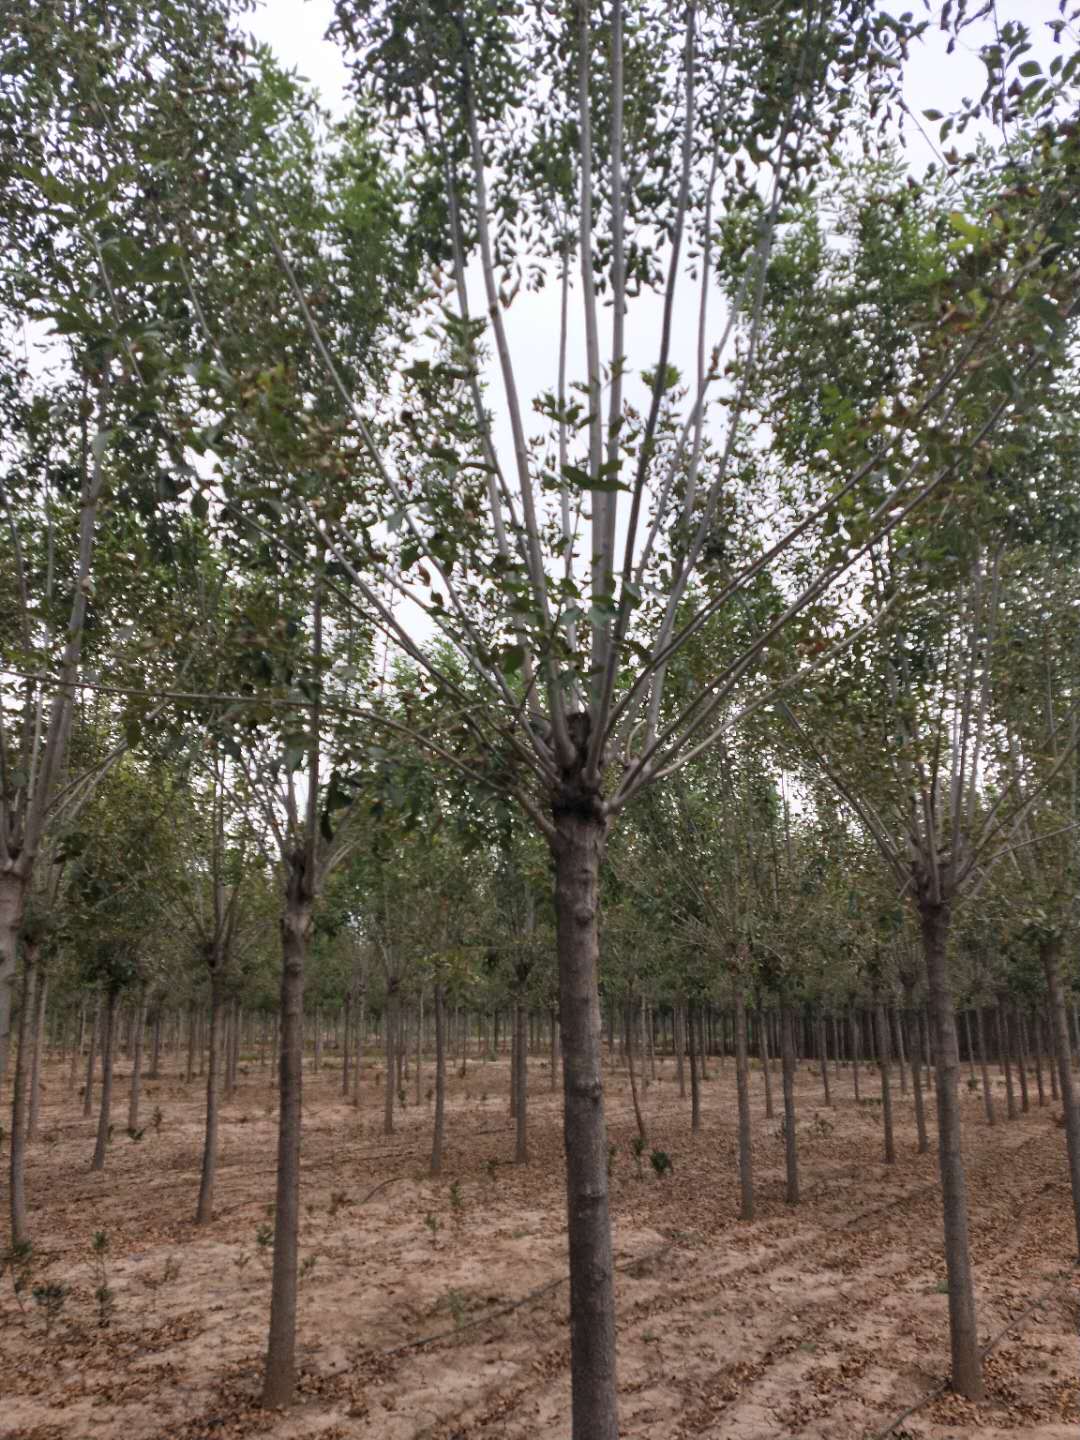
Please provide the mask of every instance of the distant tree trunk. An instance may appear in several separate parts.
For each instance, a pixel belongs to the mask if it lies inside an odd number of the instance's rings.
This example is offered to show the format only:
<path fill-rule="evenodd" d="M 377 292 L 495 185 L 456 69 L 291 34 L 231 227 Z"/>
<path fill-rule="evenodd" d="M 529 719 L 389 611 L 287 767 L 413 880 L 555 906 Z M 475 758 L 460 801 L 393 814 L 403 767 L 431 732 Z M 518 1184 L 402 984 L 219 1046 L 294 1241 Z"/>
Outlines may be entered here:
<path fill-rule="evenodd" d="M 195 1005 L 191 1003 L 188 1007 L 188 1033 L 187 1052 L 185 1066 L 185 1084 L 190 1084 L 194 1076 L 197 1028 L 197 1013 Z"/>
<path fill-rule="evenodd" d="M 132 1068 L 129 1097 L 128 1120 L 128 1131 L 137 1132 L 140 1112 L 141 1078 L 143 1046 L 143 1035 L 146 1013 L 146 1001 L 144 995 L 139 995 L 134 1018 L 132 1052 Z"/>
<path fill-rule="evenodd" d="M 437 1178 L 442 1170 L 445 1130 L 446 1050 L 445 990 L 441 983 L 436 983 L 434 989 L 435 1052 L 435 1102 L 433 1136 L 430 1171 L 432 1178 Z"/>
<path fill-rule="evenodd" d="M 556 1011 L 553 1007 L 550 1014 L 550 1088 L 553 1093 L 558 1087 L 559 1039 L 558 1016 Z"/>
<path fill-rule="evenodd" d="M 923 1090 L 923 1069 L 926 1062 L 923 1052 L 921 1029 L 918 1018 L 909 1006 L 906 1013 L 909 1026 L 909 1054 L 912 1076 L 917 1133 L 917 1153 L 924 1154 L 928 1152 L 928 1138 Z"/>
<path fill-rule="evenodd" d="M 885 1164 L 895 1164 L 895 1151 L 891 1091 L 891 1064 L 888 1019 L 884 1003 L 878 1002 L 874 1008 L 874 1016 L 878 1062 L 880 1072 Z"/>
<path fill-rule="evenodd" d="M 970 1017 L 970 1011 L 966 1008 L 962 1013 L 970 1078 L 975 1081 L 976 1075 L 976 1065 Z"/>
<path fill-rule="evenodd" d="M 854 1096 L 856 1104 L 861 1103 L 859 1073 L 861 1054 L 859 1026 L 854 1006 L 850 1006 L 848 1013 L 853 1073 Z"/>
<path fill-rule="evenodd" d="M 791 1006 L 785 1003 L 780 1008 L 780 1037 L 781 1047 L 786 1179 L 785 1200 L 790 1205 L 798 1205 L 800 1196 L 799 1189 L 797 1140 L 796 1126 L 797 1122 L 794 1089 L 795 1082 L 794 1023 Z"/>
<path fill-rule="evenodd" d="M 946 951 L 950 914 L 947 906 L 924 902 L 920 907 L 921 934 L 926 964 L 937 1079 L 939 1158 L 944 1217 L 945 1250 L 949 1289 L 952 1388 L 970 1400 L 981 1400 L 984 1394 L 969 1249 L 966 1185 L 962 1152 L 962 1131 L 958 1090 L 959 1064 L 954 1013 L 948 979 Z"/>
<path fill-rule="evenodd" d="M 700 1084 L 700 1068 L 698 1063 L 697 1048 L 699 1031 L 695 1023 L 694 1007 L 687 1004 L 686 1023 L 689 1042 L 689 1069 L 691 1085 L 691 1126 L 693 1134 L 699 1132 L 701 1127 Z"/>
<path fill-rule="evenodd" d="M 153 1020 L 151 1066 L 147 1077 L 156 1080 L 160 1078 L 160 1065 L 162 1030 L 162 1014 L 161 1007 L 159 1004 L 155 1010 Z"/>
<path fill-rule="evenodd" d="M 816 1026 L 820 1068 L 824 1094 L 824 1102 L 827 1107 L 831 1107 L 832 1103 L 830 1089 L 826 1040 L 826 1023 L 823 1017 L 819 1017 Z"/>
<path fill-rule="evenodd" d="M 25 1191 L 25 1165 L 27 1116 L 32 1044 L 31 1038 L 35 994 L 37 989 L 38 946 L 24 938 L 22 946 L 22 981 L 12 1104 L 12 1119 L 9 1160 L 11 1231 L 12 1247 L 21 1246 L 29 1242 L 28 1214 Z"/>
<path fill-rule="evenodd" d="M 398 996 L 396 979 L 392 978 L 388 981 L 383 1017 L 386 1072 L 386 1081 L 384 1099 L 384 1117 L 383 1132 L 387 1135 L 394 1134 L 394 1109 L 396 1074 L 396 1044 Z"/>
<path fill-rule="evenodd" d="M 342 1031 L 342 1084 L 341 1091 L 343 1098 L 348 1099 L 350 1092 L 350 1053 L 351 1031 L 351 1010 L 352 998 L 351 991 L 347 990 L 344 997 L 344 1007 Z"/>
<path fill-rule="evenodd" d="M 738 1138 L 740 1193 L 740 1220 L 752 1221 L 754 1217 L 754 1193 L 752 1169 L 752 1139 L 745 1001 L 741 986 L 737 981 L 735 988 L 735 1007 L 734 1016 L 738 1119 Z"/>
<path fill-rule="evenodd" d="M 1041 942 L 1040 949 L 1053 1023 L 1052 1031 L 1062 1104 L 1077 1242 L 1080 1255 L 1080 1121 L 1071 1066 L 1070 1046 L 1067 1011 L 1059 964 L 1061 941 L 1057 936 L 1051 936 Z"/>
<path fill-rule="evenodd" d="M 262 1400 L 267 1410 L 292 1403 L 296 1376 L 296 1317 L 298 1274 L 300 1162 L 301 1133 L 304 972 L 313 914 L 313 878 L 306 875 L 305 855 L 299 850 L 288 856 L 285 903 L 281 922 L 282 968 L 280 999 L 281 1029 L 278 1144 L 270 1321 Z"/>
<path fill-rule="evenodd" d="M 1046 1102 L 1043 1069 L 1041 1028 L 1038 1012 L 1033 1009 L 1031 1039 L 1036 1078 L 1039 1108 L 1045 1107 Z"/>
<path fill-rule="evenodd" d="M 86 1014 L 86 1004 L 85 999 L 80 1000 L 78 1017 L 70 1059 L 67 1087 L 68 1095 L 74 1094 L 76 1086 L 78 1065 L 81 1059 L 85 1034 Z"/>
<path fill-rule="evenodd" d="M 91 1171 L 102 1171 L 105 1166 L 110 1127 L 118 999 L 118 993 L 111 987 L 107 992 L 103 1031 L 102 1054 L 102 1081 L 97 1139 L 91 1166 Z"/>
<path fill-rule="evenodd" d="M 522 1000 L 518 998 L 515 1005 L 514 1016 L 515 1043 L 514 1052 L 514 1092 L 516 1097 L 515 1108 L 515 1163 L 523 1164 L 528 1162 L 527 1128 L 527 1061 L 528 1039 L 528 1011 Z"/>
<path fill-rule="evenodd" d="M 1059 1086 L 1058 1082 L 1059 1068 L 1056 1057 L 1057 1050 L 1055 1025 L 1049 1000 L 1045 1008 L 1045 1015 L 1040 1017 L 1040 1026 L 1045 1026 L 1045 1035 L 1044 1044 L 1047 1056 L 1051 1083 L 1051 1103 L 1057 1103 L 1059 1099 Z"/>
<path fill-rule="evenodd" d="M 1006 1022 L 1011 1028 L 1014 1052 L 1016 1056 L 1021 1097 L 1021 1113 L 1029 1113 L 1030 1105 L 1028 1069 L 1029 1059 L 1022 1015 L 1015 999 L 1006 1013 Z"/>
<path fill-rule="evenodd" d="M 41 1076 L 44 1059 L 45 1042 L 44 1031 L 48 978 L 45 967 L 39 964 L 39 976 L 34 999 L 34 1010 L 32 1022 L 33 1034 L 29 1101 L 26 1138 L 28 1143 L 34 1142 L 38 1137 L 42 1085 Z"/>
<path fill-rule="evenodd" d="M 989 1125 L 994 1126 L 996 1122 L 996 1114 L 992 1090 L 992 1083 L 989 1072 L 986 1047 L 983 1008 L 979 1006 L 976 1013 L 976 1024 L 978 1040 L 979 1064 L 981 1072 L 985 1113 Z"/>
<path fill-rule="evenodd" d="M 890 1023 L 890 1029 L 886 1033 L 895 1035 L 896 1047 L 896 1055 L 901 1087 L 901 1095 L 906 1095 L 908 1091 L 907 1066 L 907 1058 L 903 1031 L 897 1004 L 891 1003 L 888 1009 L 888 1019 Z"/>
<path fill-rule="evenodd" d="M 647 1128 L 643 1117 L 639 1098 L 635 1064 L 634 1063 L 634 1040 L 635 1018 L 633 1012 L 633 1001 L 631 1001 L 627 1029 L 627 1058 L 633 1106 L 638 1133 L 643 1145 L 648 1143 Z"/>
<path fill-rule="evenodd" d="M 423 999 L 423 991 L 421 990 L 417 1003 L 415 1061 L 416 1065 L 415 1084 L 415 1103 L 417 1107 L 421 1107 L 423 1100 L 423 1077 L 422 1073 L 423 1027 L 424 1020 Z"/>
<path fill-rule="evenodd" d="M 97 995 L 95 1002 L 94 1015 L 91 1030 L 86 1072 L 86 1078 L 83 1101 L 83 1119 L 91 1117 L 93 1106 L 93 1089 L 98 1039 L 101 1023 L 101 996 Z"/>
<path fill-rule="evenodd" d="M 775 1118 L 772 1087 L 767 1019 L 763 1011 L 759 1008 L 757 1012 L 758 1020 L 759 1048 L 763 1075 L 765 1094 L 765 1108 L 766 1120 Z"/>
<path fill-rule="evenodd" d="M 682 1005 L 677 1002 L 674 1008 L 672 1020 L 673 1032 L 673 1044 L 675 1051 L 677 1077 L 679 1088 L 679 1098 L 684 1100 L 686 1095 L 685 1074 L 685 1039 L 684 1010 Z"/>
<path fill-rule="evenodd" d="M 999 1055 L 1004 1073 L 1006 1092 L 1007 1118 L 1012 1121 L 1019 1117 L 1014 1088 L 1010 1048 L 1010 1037 L 1005 1009 L 999 998 L 994 1009 L 996 1035 Z"/>
<path fill-rule="evenodd" d="M 367 1018 L 367 972 L 366 961 L 361 964 L 359 987 L 352 1102 L 355 1108 L 359 1108 L 361 1099 L 361 1082 Z"/>
<path fill-rule="evenodd" d="M 221 998 L 221 972 L 217 959 L 212 959 L 210 967 L 209 1049 L 207 1068 L 204 1140 L 200 1184 L 195 1222 L 198 1226 L 210 1224 L 212 1220 L 218 1146 L 220 1093 L 222 1009 Z"/>

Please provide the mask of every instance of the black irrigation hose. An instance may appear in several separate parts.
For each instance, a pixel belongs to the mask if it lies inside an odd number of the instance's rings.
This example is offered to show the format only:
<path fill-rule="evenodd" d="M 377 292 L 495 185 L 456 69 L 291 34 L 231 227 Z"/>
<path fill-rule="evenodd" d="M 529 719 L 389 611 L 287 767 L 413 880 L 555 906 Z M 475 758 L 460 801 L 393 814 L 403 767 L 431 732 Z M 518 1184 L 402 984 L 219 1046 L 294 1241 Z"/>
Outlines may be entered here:
<path fill-rule="evenodd" d="M 980 1360 L 984 1359 L 1009 1333 L 1018 1327 L 1037 1309 L 1044 1305 L 1062 1289 L 1078 1268 L 1075 1262 L 1072 1270 L 1063 1272 L 1049 1289 L 1033 1301 L 1017 1316 L 1012 1319 L 980 1349 Z M 947 1378 L 897 1416 L 884 1428 L 874 1434 L 871 1440 L 885 1440 L 907 1419 L 925 1407 L 949 1389 L 949 1382 Z"/>

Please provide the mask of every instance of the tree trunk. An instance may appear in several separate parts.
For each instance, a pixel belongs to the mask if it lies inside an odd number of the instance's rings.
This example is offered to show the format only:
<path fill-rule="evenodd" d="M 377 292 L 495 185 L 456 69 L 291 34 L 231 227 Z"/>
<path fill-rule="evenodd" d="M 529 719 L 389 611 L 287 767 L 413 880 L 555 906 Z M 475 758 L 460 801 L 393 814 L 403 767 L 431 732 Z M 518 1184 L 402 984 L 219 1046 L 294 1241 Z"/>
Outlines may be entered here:
<path fill-rule="evenodd" d="M 969 1248 L 966 1182 L 962 1151 L 962 1132 L 959 1095 L 959 1060 L 954 1013 L 948 981 L 946 947 L 950 918 L 948 907 L 926 903 L 920 906 L 921 930 L 927 973 L 937 1079 L 939 1162 L 943 1201 L 945 1253 L 948 1279 L 951 1352 L 951 1382 L 954 1389 L 970 1400 L 980 1401 L 984 1395 Z"/>
<path fill-rule="evenodd" d="M 735 1008 L 734 1017 L 738 1118 L 738 1142 L 740 1189 L 740 1220 L 752 1221 L 754 1217 L 754 1196 L 752 1166 L 752 1141 L 745 1002 L 741 987 L 737 982 L 735 989 Z"/>
<path fill-rule="evenodd" d="M 515 1036 L 514 1071 L 515 1115 L 515 1164 L 528 1163 L 527 1126 L 527 1059 L 528 1037 L 528 1013 L 525 1004 L 518 998 L 514 1014 Z"/>
<path fill-rule="evenodd" d="M 1075 1224 L 1080 1254 L 1080 1114 L 1078 1110 L 1071 1064 L 1068 1018 L 1059 965 L 1060 941 L 1056 936 L 1042 942 L 1040 948 L 1053 1022 L 1052 1037 L 1054 1045 L 1062 1104 Z"/>
<path fill-rule="evenodd" d="M 146 1013 L 146 1001 L 144 996 L 140 995 L 136 1008 L 133 1024 L 132 1051 L 132 1067 L 129 1098 L 128 1119 L 128 1130 L 133 1133 L 137 1131 L 140 1111 L 142 1056 L 143 1052 L 143 1035 Z"/>
<path fill-rule="evenodd" d="M 976 1012 L 976 1024 L 978 1043 L 978 1056 L 982 1080 L 984 1107 L 988 1124 L 993 1127 L 996 1123 L 996 1113 L 992 1091 L 992 1082 L 990 1077 L 987 1056 L 983 1009 L 980 1005 Z"/>
<path fill-rule="evenodd" d="M 296 1378 L 296 1320 L 298 1273 L 304 970 L 312 920 L 311 878 L 305 875 L 304 856 L 295 852 L 288 860 L 286 899 L 281 925 L 283 959 L 280 998 L 281 1028 L 279 1098 L 279 1123 L 270 1322 L 262 1398 L 265 1409 L 291 1404 Z"/>
<path fill-rule="evenodd" d="M 700 1068 L 698 1062 L 697 1048 L 699 1031 L 695 1021 L 694 1007 L 688 1004 L 686 1015 L 686 1022 L 689 1041 L 689 1069 L 691 1085 L 691 1126 L 693 1134 L 699 1132 L 701 1127 L 700 1084 Z"/>
<path fill-rule="evenodd" d="M 1022 1014 L 1016 1001 L 1012 1001 L 1006 1016 L 1006 1022 L 1011 1028 L 1014 1052 L 1016 1056 L 1021 1097 L 1021 1112 L 1027 1114 L 1030 1109 L 1030 1101 L 1028 1077 L 1028 1054 Z"/>
<path fill-rule="evenodd" d="M 1038 1104 L 1040 1108 L 1044 1107 L 1046 1102 L 1043 1068 L 1041 1028 L 1038 1013 L 1034 1008 L 1032 1014 L 1032 1029 L 1031 1036 L 1038 1097 Z"/>
<path fill-rule="evenodd" d="M 781 1048 L 786 1180 L 785 1200 L 789 1205 L 799 1204 L 799 1186 L 796 1124 L 797 1120 L 794 1091 L 795 1077 L 795 1057 L 794 1050 L 793 1017 L 790 1005 L 782 1004 L 780 1014 L 780 1040 Z"/>
<path fill-rule="evenodd" d="M 430 1174 L 434 1179 L 441 1174 L 444 1144 L 446 1072 L 445 997 L 444 987 L 436 982 L 434 990 L 435 1024 L 435 1105 L 432 1152 L 430 1166 Z"/>
<path fill-rule="evenodd" d="M 818 1043 L 820 1068 L 824 1094 L 824 1102 L 827 1107 L 832 1107 L 828 1067 L 828 1061 L 826 1041 L 826 1023 L 824 1019 L 819 1017 L 816 1028 Z"/>
<path fill-rule="evenodd" d="M 422 1063 L 423 1043 L 423 993 L 421 990 L 417 1003 L 416 1030 L 415 1061 L 415 1103 L 418 1109 L 423 1104 L 423 1067 Z"/>
<path fill-rule="evenodd" d="M 765 1111 L 766 1119 L 774 1119 L 775 1115 L 772 1087 L 767 1019 L 763 1011 L 759 1008 L 757 1012 L 758 1023 L 759 1054 L 762 1067 L 765 1095 Z"/>
<path fill-rule="evenodd" d="M 627 1030 L 628 1043 L 627 1050 L 627 1058 L 633 1106 L 638 1133 L 643 1144 L 648 1144 L 647 1130 L 640 1104 L 634 1058 L 634 1024 L 633 1003 L 631 1001 Z"/>
<path fill-rule="evenodd" d="M 89 1046 L 83 1102 L 83 1118 L 87 1119 L 92 1115 L 93 1099 L 93 1087 L 99 1034 L 101 1026 L 101 998 L 99 994 L 96 999 Z"/>
<path fill-rule="evenodd" d="M 556 1091 L 558 1082 L 557 1077 L 559 1057 L 559 1033 L 557 1012 L 552 1008 L 550 1019 L 550 1087 L 552 1092 Z"/>
<path fill-rule="evenodd" d="M 210 984 L 209 1053 L 207 1068 L 204 1142 L 199 1193 L 195 1221 L 195 1225 L 206 1225 L 212 1222 L 218 1143 L 221 1057 L 221 982 L 219 965 L 216 959 L 211 962 Z"/>
<path fill-rule="evenodd" d="M 685 1074 L 685 1039 L 684 1010 L 683 1006 L 677 1002 L 674 1008 L 672 1020 L 673 1034 L 673 1045 L 675 1050 L 677 1078 L 679 1087 L 679 1098 L 684 1100 L 686 1095 Z"/>
<path fill-rule="evenodd" d="M 28 1218 L 25 1191 L 25 1166 L 28 1093 L 31 1064 L 31 1036 L 35 994 L 37 989 L 38 947 L 25 941 L 22 947 L 22 980 L 12 1106 L 12 1121 L 10 1145 L 10 1203 L 12 1248 L 29 1243 Z"/>
<path fill-rule="evenodd" d="M 80 1000 L 79 1013 L 70 1061 L 67 1085 L 68 1094 L 71 1095 L 75 1092 L 78 1064 L 81 1058 L 85 1032 L 86 1014 L 86 1007 L 85 1000 Z"/>
<path fill-rule="evenodd" d="M 894 1164 L 896 1156 L 894 1138 L 891 1090 L 891 1065 L 888 1018 L 884 1004 L 878 1002 L 874 1008 L 874 1017 L 879 1070 L 880 1074 L 885 1164 Z"/>
<path fill-rule="evenodd" d="M 859 1026 L 853 1005 L 849 1010 L 849 1026 L 851 1047 L 854 1093 L 854 1097 L 857 1105 L 861 1102 L 859 1077 L 860 1051 L 860 1037 Z"/>
<path fill-rule="evenodd" d="M 572 1440 L 618 1440 L 613 1260 L 608 1191 L 608 1150 L 603 1098 L 600 1010 L 597 983 L 598 943 L 598 883 L 605 828 L 601 818 L 572 802 L 555 810 L 557 832 L 553 842 L 561 1030 L 564 1072 L 564 1123 L 567 1175 L 571 1350 Z"/>
<path fill-rule="evenodd" d="M 0 1094 L 5 1084 L 9 1062 L 10 1034 L 18 960 L 18 936 L 22 922 L 28 885 L 21 875 L 6 873 L 0 877 Z"/>
<path fill-rule="evenodd" d="M 895 1035 L 896 1045 L 896 1055 L 900 1079 L 901 1095 L 906 1095 L 908 1091 L 907 1066 L 907 1059 L 904 1036 L 899 1013 L 897 1006 L 894 1002 L 889 1006 L 888 1017 L 891 1029 L 886 1031 Z"/>
<path fill-rule="evenodd" d="M 351 1031 L 351 1008 L 352 998 L 351 991 L 346 991 L 344 999 L 344 1010 L 342 1030 L 342 1083 L 341 1092 L 344 1099 L 348 1099 L 350 1091 L 350 1053 Z"/>
<path fill-rule="evenodd" d="M 1010 1038 L 1005 1009 L 1000 999 L 995 1006 L 995 1027 L 1000 1061 L 1004 1072 L 1006 1087 L 1007 1117 L 1010 1121 L 1018 1118 L 1018 1113 L 1013 1080 L 1010 1046 Z"/>
<path fill-rule="evenodd" d="M 99 1119 L 96 1142 L 91 1167 L 91 1171 L 102 1171 L 105 1166 L 110 1127 L 118 999 L 118 993 L 111 988 L 107 993 L 103 1029 L 102 1052 L 102 1080 Z"/>
<path fill-rule="evenodd" d="M 962 1012 L 970 1077 L 973 1081 L 976 1077 L 976 1065 L 970 1017 L 970 1011 L 966 1009 Z"/>
<path fill-rule="evenodd" d="M 45 1040 L 44 1032 L 48 978 L 45 968 L 39 964 L 39 975 L 34 998 L 33 1031 L 29 1099 L 26 1138 L 28 1143 L 34 1142 L 38 1137 L 42 1084 L 41 1077 L 44 1060 Z"/>
<path fill-rule="evenodd" d="M 161 1006 L 159 1005 L 156 1010 L 153 1018 L 152 1049 L 151 1065 L 148 1078 L 156 1080 L 160 1077 L 160 1064 L 162 1029 L 162 1019 Z"/>
<path fill-rule="evenodd" d="M 397 1059 L 396 1054 L 398 996 L 396 979 L 391 979 L 388 983 L 383 1017 L 386 1072 L 383 1131 L 386 1136 L 394 1133 L 394 1109 Z"/>
<path fill-rule="evenodd" d="M 926 1058 L 923 1053 L 921 1029 L 918 1017 L 909 1006 L 907 1012 L 909 1024 L 909 1058 L 911 1067 L 917 1132 L 917 1153 L 924 1154 L 929 1150 L 923 1090 L 923 1074 Z"/>

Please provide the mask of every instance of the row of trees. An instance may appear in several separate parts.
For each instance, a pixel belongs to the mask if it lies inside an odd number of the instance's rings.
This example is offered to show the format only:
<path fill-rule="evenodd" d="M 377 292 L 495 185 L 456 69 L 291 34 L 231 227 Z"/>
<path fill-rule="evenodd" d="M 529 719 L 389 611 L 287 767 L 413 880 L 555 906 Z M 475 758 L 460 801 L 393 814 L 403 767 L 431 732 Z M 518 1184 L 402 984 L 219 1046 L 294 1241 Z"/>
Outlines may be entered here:
<path fill-rule="evenodd" d="M 281 937 L 278 1180 L 266 1403 L 293 1397 L 305 971 L 321 935 L 362 936 L 384 970 L 391 1037 L 406 964 L 430 965 L 437 1012 L 480 952 L 496 951 L 522 993 L 541 954 L 554 948 L 564 1082 L 575 1438 L 617 1435 L 614 1310 L 598 976 L 601 871 L 606 885 L 604 984 L 695 998 L 729 985 L 738 1018 L 759 990 L 777 999 L 927 988 L 937 1101 L 955 1387 L 982 1393 L 967 1238 L 954 995 L 973 985 L 1049 999 L 1076 1194 L 1080 1161 L 1061 959 L 1074 925 L 1076 832 L 1075 366 L 1078 62 L 1067 15 L 1049 27 L 1050 59 L 1013 18 L 984 38 L 963 5 L 945 7 L 943 28 L 982 48 L 986 90 L 939 123 L 940 160 L 917 178 L 897 158 L 902 66 L 928 24 L 863 3 L 460 5 L 338 3 L 334 34 L 356 71 L 356 110 L 333 128 L 300 85 L 245 42 L 226 4 L 110 2 L 104 9 L 16 4 L 0 87 L 2 194 L 11 240 L 0 263 L 3 551 L 0 555 L 0 1075 L 7 1069 L 15 979 L 22 972 L 11 1169 L 15 1216 L 39 960 L 51 947 L 99 975 L 110 1011 L 123 984 L 202 964 L 216 1057 L 223 998 L 274 917 Z M 549 380 L 529 396 L 536 336 L 510 312 L 553 297 Z M 210 1214 L 215 1100 L 210 1093 L 200 1215 Z"/>

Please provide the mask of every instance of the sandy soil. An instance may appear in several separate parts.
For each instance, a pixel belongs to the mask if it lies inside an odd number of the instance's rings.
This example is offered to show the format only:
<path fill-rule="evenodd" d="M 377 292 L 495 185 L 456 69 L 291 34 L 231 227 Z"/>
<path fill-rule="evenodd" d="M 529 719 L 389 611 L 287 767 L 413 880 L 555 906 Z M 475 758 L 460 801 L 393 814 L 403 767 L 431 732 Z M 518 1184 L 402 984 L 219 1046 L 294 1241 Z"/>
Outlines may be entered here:
<path fill-rule="evenodd" d="M 425 1179 L 431 1109 L 408 1105 L 392 1138 L 381 1135 L 382 1091 L 372 1066 L 359 1112 L 340 1102 L 340 1073 L 307 1074 L 300 1317 L 301 1401 L 286 1415 L 257 1408 L 269 1289 L 265 1228 L 273 1195 L 275 1126 L 266 1074 L 252 1062 L 224 1116 L 216 1223 L 198 1232 L 192 1225 L 199 1162 L 201 1086 L 167 1078 L 145 1085 L 146 1134 L 136 1143 L 123 1132 L 126 1084 L 119 1087 L 116 1134 L 103 1176 L 87 1171 L 94 1138 L 58 1072 L 48 1074 L 43 1129 L 28 1166 L 35 1254 L 31 1284 L 70 1287 L 49 1335 L 40 1303 L 15 1304 L 9 1275 L 0 1284 L 0 1435 L 6 1440 L 194 1440 L 244 1436 L 458 1440 L 567 1436 L 569 1395 L 560 1113 L 543 1060 L 530 1061 L 531 1164 L 513 1167 L 507 1064 L 474 1062 L 453 1082 L 444 1181 Z M 946 1300 L 934 1158 L 916 1156 L 911 1100 L 897 1097 L 899 1163 L 880 1164 L 880 1111 L 869 1072 L 857 1107 L 847 1072 L 834 1085 L 834 1110 L 823 1107 L 819 1079 L 806 1068 L 799 1076 L 802 1204 L 792 1211 L 783 1202 L 783 1152 L 777 1121 L 765 1121 L 761 1074 L 754 1075 L 758 1220 L 736 1222 L 734 1075 L 731 1061 L 704 1085 L 704 1130 L 693 1137 L 669 1060 L 646 1094 L 652 1142 L 672 1155 L 673 1175 L 637 1174 L 627 1082 L 620 1071 L 609 1077 L 623 1434 L 660 1440 L 710 1436 L 730 1440 L 869 1440 L 940 1382 L 947 1364 Z M 978 1096 L 964 1090 L 980 1331 L 987 1340 L 1017 1321 L 988 1359 L 989 1402 L 977 1408 L 946 1392 L 896 1428 L 900 1437 L 1075 1439 L 1080 1432 L 1080 1275 L 1071 1268 L 1073 1248 L 1063 1133 L 1050 1106 L 989 1129 Z M 107 1277 L 116 1305 L 109 1325 L 98 1325 L 92 1234 L 107 1233 Z"/>

